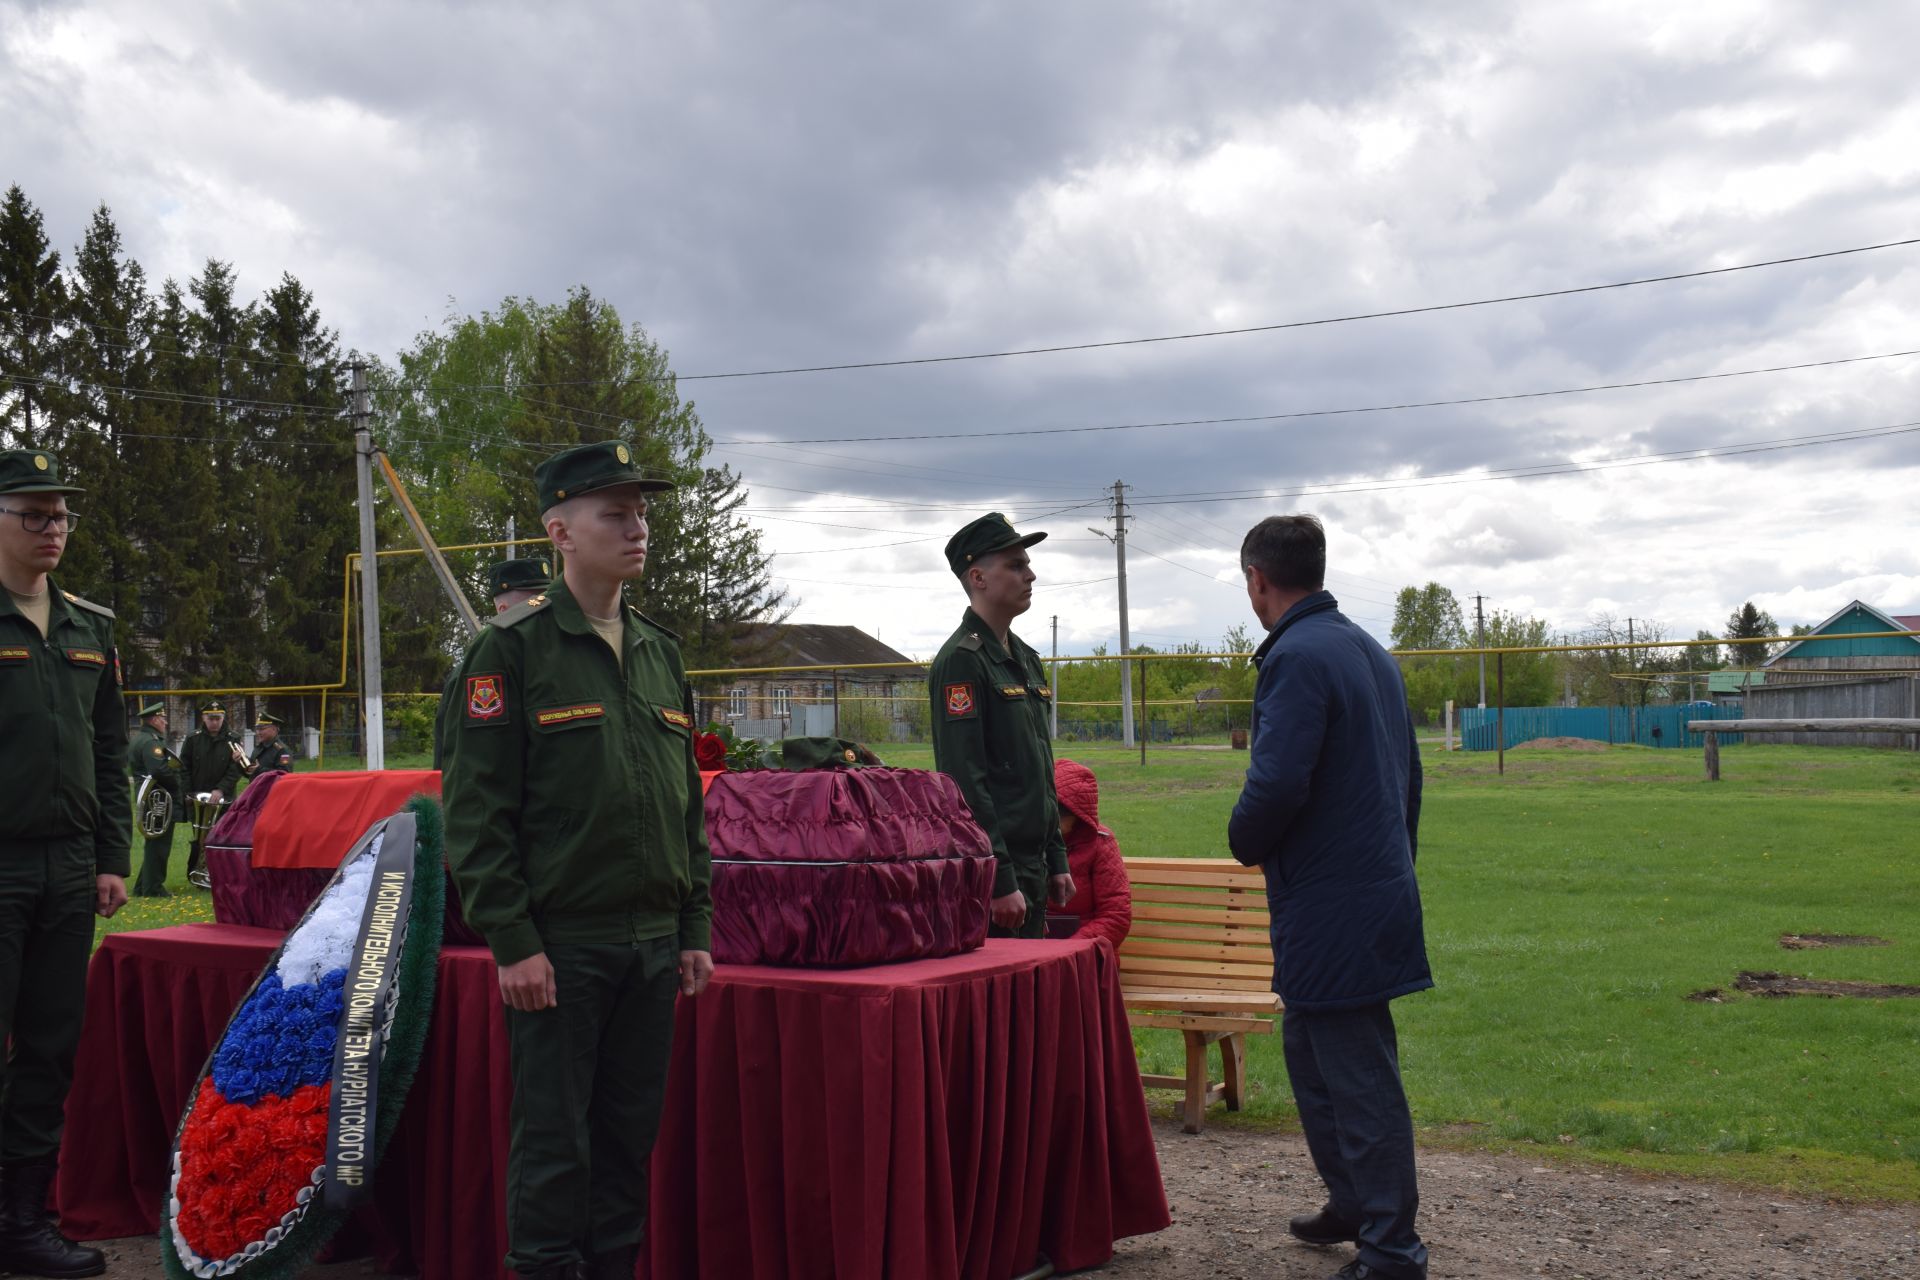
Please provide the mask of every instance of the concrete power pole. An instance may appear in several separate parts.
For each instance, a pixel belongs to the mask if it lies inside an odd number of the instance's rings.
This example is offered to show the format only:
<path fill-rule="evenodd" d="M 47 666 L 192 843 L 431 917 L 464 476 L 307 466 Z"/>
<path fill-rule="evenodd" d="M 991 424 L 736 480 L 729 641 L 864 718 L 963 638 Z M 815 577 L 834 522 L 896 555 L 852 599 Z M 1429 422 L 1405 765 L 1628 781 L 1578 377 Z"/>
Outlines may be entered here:
<path fill-rule="evenodd" d="M 1476 647 L 1484 649 L 1485 645 L 1484 610 L 1484 597 L 1476 594 Z M 1479 683 L 1478 707 L 1484 710 L 1486 706 L 1486 657 L 1483 651 L 1478 655 Z"/>
<path fill-rule="evenodd" d="M 362 674 L 365 733 L 365 767 L 369 770 L 384 770 L 384 719 L 381 664 L 376 543 L 373 496 L 369 398 L 364 363 L 352 364 L 352 415 L 355 426 L 354 443 L 360 532 L 361 612 L 363 665 Z"/>
<path fill-rule="evenodd" d="M 1088 527 L 1089 531 L 1112 542 L 1116 548 L 1119 616 L 1120 672 L 1120 695 L 1123 744 L 1131 747 L 1135 741 L 1131 670 L 1126 658 L 1130 649 L 1125 556 L 1125 523 L 1127 518 L 1124 497 L 1126 486 L 1116 479 L 1113 486 L 1113 506 L 1114 532 Z"/>
<path fill-rule="evenodd" d="M 1053 615 L 1051 619 L 1052 641 L 1051 653 L 1054 660 L 1050 666 L 1049 681 L 1052 688 L 1052 696 L 1049 701 L 1050 721 L 1050 739 L 1058 739 L 1058 702 L 1060 694 L 1057 663 L 1058 649 L 1058 615 Z"/>

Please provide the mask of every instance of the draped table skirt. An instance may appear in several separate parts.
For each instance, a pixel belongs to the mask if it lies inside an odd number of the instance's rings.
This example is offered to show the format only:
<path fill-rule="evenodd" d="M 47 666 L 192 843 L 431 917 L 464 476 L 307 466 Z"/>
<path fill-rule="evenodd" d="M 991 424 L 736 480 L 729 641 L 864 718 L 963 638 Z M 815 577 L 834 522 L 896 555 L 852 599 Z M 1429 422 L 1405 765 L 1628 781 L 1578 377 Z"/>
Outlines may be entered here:
<path fill-rule="evenodd" d="M 1004 1280 L 1049 1259 L 1064 1271 L 1105 1262 L 1116 1239 L 1162 1229 L 1170 1221 L 1111 952 L 1104 942 L 995 940 L 968 955 L 856 970 L 793 970 L 725 965 L 700 999 L 679 1001 L 664 1120 L 653 1159 L 649 1238 L 640 1273 L 656 1277 Z M 68 1235 L 98 1239 L 157 1233 L 173 1128 L 211 1046 L 281 934 L 214 924 L 110 935 L 95 955 L 56 1196 Z M 379 1173 L 375 1200 L 345 1233 L 391 1269 L 443 1280 L 501 1275 L 511 1074 L 494 966 L 484 948 L 444 948 L 433 1024 L 405 1114 Z"/>

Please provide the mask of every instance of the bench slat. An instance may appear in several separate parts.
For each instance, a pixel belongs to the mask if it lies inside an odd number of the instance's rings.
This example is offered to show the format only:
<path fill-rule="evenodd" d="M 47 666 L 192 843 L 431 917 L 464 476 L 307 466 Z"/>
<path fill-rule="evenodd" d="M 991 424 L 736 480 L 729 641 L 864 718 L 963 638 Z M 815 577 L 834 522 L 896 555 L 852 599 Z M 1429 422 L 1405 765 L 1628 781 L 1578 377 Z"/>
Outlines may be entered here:
<path fill-rule="evenodd" d="M 1222 977 L 1242 977 L 1270 980 L 1274 969 L 1269 955 L 1265 963 L 1236 960 L 1213 959 L 1203 956 L 1169 956 L 1130 947 L 1119 955 L 1122 973 L 1149 971 L 1171 974 L 1186 974 Z M 1142 943 L 1141 947 L 1153 947 L 1152 943 Z"/>
<path fill-rule="evenodd" d="M 1190 923 L 1169 922 L 1156 916 L 1144 918 L 1135 914 L 1127 940 L 1127 946 L 1135 946 L 1135 940 L 1190 940 L 1202 942 L 1219 942 L 1270 951 L 1270 932 L 1265 925 L 1222 926 L 1215 920 Z"/>
<path fill-rule="evenodd" d="M 1257 1016 L 1217 1014 L 1129 1012 L 1129 1026 L 1140 1028 L 1158 1028 L 1178 1030 L 1214 1031 L 1247 1034 L 1272 1034 L 1275 1028 L 1271 1019 Z"/>
<path fill-rule="evenodd" d="M 1270 918 L 1264 895 L 1232 894 L 1194 890 L 1155 889 L 1132 885 L 1131 892 L 1135 916 L 1151 912 L 1165 905 L 1184 910 L 1201 907 L 1214 909 L 1215 914 L 1202 918 L 1237 923 L 1264 923 Z"/>
<path fill-rule="evenodd" d="M 1222 976 L 1188 973 L 1170 973 L 1136 969 L 1122 972 L 1122 979 L 1136 988 L 1166 991 L 1215 992 L 1233 993 L 1260 992 L 1267 984 L 1263 979 L 1255 977 Z"/>
<path fill-rule="evenodd" d="M 1172 959 L 1253 965 L 1271 973 L 1271 950 L 1264 936 L 1258 942 L 1244 944 L 1207 940 L 1160 939 L 1131 933 L 1127 940 L 1127 955 L 1131 957 L 1156 957 Z"/>
<path fill-rule="evenodd" d="M 1211 871 L 1182 869 L 1174 870 L 1138 871 L 1129 863 L 1127 867 L 1130 884 L 1205 886 L 1265 894 L 1265 883 L 1262 874 L 1244 869 Z"/>
<path fill-rule="evenodd" d="M 1269 990 L 1208 991 L 1180 990 L 1146 987 L 1122 988 L 1123 1004 L 1130 1009 L 1168 1010 L 1189 1009 L 1206 1012 L 1234 1010 L 1262 1013 L 1280 1012 L 1282 1006 L 1278 996 Z"/>
<path fill-rule="evenodd" d="M 1146 871 L 1178 870 L 1183 869 L 1218 870 L 1232 870 L 1257 877 L 1263 874 L 1256 868 L 1248 868 L 1230 858 L 1197 858 L 1138 856 L 1127 856 L 1122 860 L 1130 871 L 1136 867 Z"/>

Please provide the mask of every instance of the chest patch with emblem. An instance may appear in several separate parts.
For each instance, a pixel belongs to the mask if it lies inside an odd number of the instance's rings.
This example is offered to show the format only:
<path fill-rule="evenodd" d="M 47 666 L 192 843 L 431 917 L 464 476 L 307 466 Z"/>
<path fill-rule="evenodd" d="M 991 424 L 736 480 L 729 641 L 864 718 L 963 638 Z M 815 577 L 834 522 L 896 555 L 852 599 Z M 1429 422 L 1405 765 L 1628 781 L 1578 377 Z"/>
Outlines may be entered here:
<path fill-rule="evenodd" d="M 467 717 L 471 721 L 488 721 L 504 716 L 507 706 L 501 677 L 497 675 L 468 676 L 466 692 Z"/>
<path fill-rule="evenodd" d="M 536 724 L 542 727 L 550 727 L 585 720 L 605 718 L 605 708 L 603 703 L 588 703 L 537 711 L 533 713 Z"/>
<path fill-rule="evenodd" d="M 948 684 L 945 689 L 945 705 L 948 716 L 957 717 L 971 715 L 976 708 L 971 683 Z"/>
<path fill-rule="evenodd" d="M 670 724 L 683 729 L 691 729 L 692 723 L 691 717 L 683 711 L 678 709 L 662 707 L 660 713 L 663 720 Z"/>

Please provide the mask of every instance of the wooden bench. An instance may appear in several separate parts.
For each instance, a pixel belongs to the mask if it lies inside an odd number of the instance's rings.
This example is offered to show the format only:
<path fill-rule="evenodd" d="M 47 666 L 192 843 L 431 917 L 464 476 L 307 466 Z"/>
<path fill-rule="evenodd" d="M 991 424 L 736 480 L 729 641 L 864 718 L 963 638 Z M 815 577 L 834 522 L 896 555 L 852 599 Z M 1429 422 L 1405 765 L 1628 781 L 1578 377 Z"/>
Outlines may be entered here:
<path fill-rule="evenodd" d="M 1187 1051 L 1185 1076 L 1142 1075 L 1144 1086 L 1185 1091 L 1183 1130 L 1200 1133 L 1209 1104 L 1224 1099 L 1229 1110 L 1239 1110 L 1245 1090 L 1246 1035 L 1271 1033 L 1282 1002 L 1271 989 L 1272 959 L 1263 873 L 1226 859 L 1124 858 L 1132 895 L 1132 926 L 1118 953 L 1123 996 L 1131 1026 L 1179 1029 Z M 1208 1046 L 1219 1044 L 1222 1064 L 1219 1083 L 1208 1080 Z"/>

